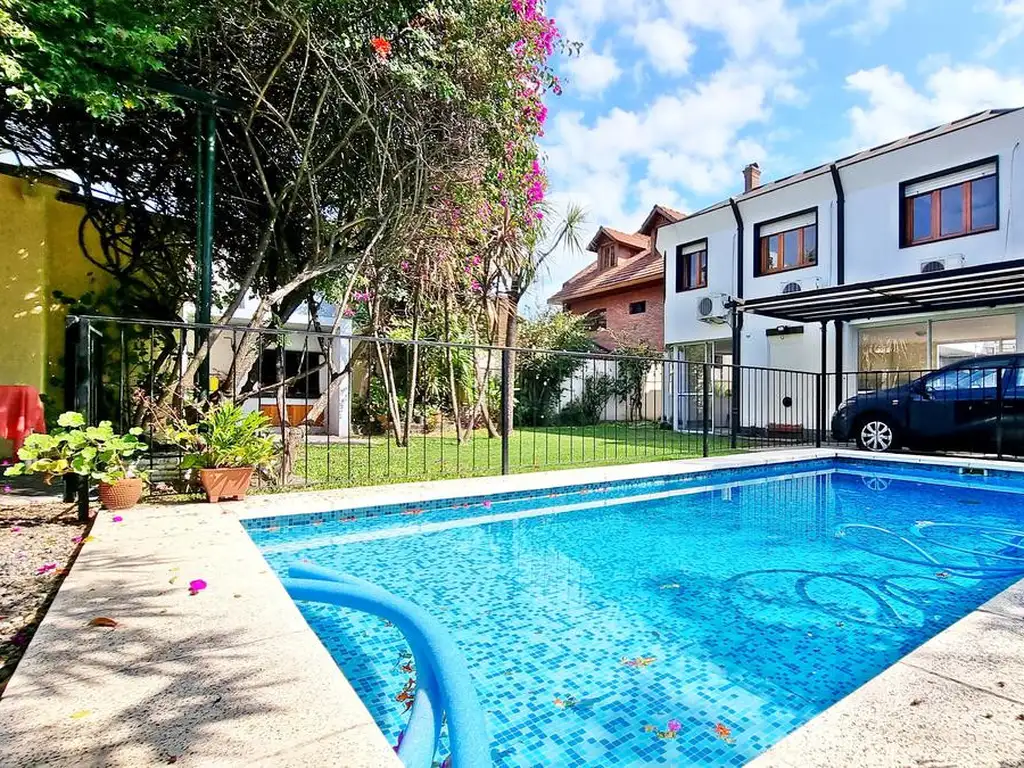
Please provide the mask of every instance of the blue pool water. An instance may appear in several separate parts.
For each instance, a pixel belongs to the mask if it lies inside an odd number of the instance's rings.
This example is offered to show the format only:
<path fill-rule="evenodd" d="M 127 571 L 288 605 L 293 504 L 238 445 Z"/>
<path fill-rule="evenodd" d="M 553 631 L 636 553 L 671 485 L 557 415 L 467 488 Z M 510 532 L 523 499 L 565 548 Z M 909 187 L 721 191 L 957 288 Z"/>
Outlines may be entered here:
<path fill-rule="evenodd" d="M 503 766 L 741 765 L 1001 590 L 1024 576 L 1024 483 L 1011 476 L 961 477 L 952 470 L 845 461 L 821 461 L 633 482 L 432 503 L 417 507 L 378 507 L 311 517 L 301 515 L 247 522 L 250 533 L 279 575 L 300 558 L 364 578 L 423 605 L 448 627 L 467 658 L 486 713 L 494 763 Z M 300 608 L 393 743 L 407 718 L 395 697 L 409 678 L 407 646 L 396 629 L 378 619 L 336 608 L 304 604 Z"/>

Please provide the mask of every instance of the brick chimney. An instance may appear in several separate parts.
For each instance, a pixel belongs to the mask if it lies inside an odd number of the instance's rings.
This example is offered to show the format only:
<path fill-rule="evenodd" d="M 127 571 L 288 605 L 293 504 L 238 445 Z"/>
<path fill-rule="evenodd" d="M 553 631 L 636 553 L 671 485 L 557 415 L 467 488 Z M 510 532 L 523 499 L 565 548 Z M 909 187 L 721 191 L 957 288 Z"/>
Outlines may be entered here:
<path fill-rule="evenodd" d="M 748 164 L 743 170 L 744 184 L 744 194 L 760 186 L 761 171 L 757 162 Z"/>

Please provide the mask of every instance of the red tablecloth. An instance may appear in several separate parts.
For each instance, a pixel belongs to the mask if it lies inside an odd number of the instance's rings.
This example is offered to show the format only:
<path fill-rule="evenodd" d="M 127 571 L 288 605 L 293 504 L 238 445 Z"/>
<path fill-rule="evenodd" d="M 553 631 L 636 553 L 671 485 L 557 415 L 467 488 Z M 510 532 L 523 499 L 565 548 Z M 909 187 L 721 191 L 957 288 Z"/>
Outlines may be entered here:
<path fill-rule="evenodd" d="M 13 385 L 0 385 L 0 438 L 12 440 L 15 458 L 26 437 L 33 433 L 45 433 L 46 429 L 43 406 L 38 391 L 29 386 Z"/>

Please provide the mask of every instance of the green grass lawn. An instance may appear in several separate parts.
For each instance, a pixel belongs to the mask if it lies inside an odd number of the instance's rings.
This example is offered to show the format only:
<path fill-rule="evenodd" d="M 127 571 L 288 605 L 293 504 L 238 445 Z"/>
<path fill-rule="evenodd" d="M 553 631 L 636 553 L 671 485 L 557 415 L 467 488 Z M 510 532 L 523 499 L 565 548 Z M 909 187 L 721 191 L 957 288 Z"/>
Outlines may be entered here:
<path fill-rule="evenodd" d="M 358 486 L 466 477 L 499 475 L 501 471 L 501 440 L 487 437 L 486 431 L 480 429 L 460 445 L 453 436 L 413 436 L 409 447 L 398 447 L 387 437 L 359 438 L 330 445 L 309 444 L 307 456 L 301 454 L 294 472 L 300 480 L 312 485 Z M 609 465 L 699 457 L 703 455 L 703 437 L 699 434 L 684 434 L 660 429 L 653 423 L 606 423 L 595 426 L 574 427 L 520 428 L 510 438 L 510 463 L 513 474 L 563 468 Z M 730 454 L 728 437 L 709 436 L 709 455 Z"/>

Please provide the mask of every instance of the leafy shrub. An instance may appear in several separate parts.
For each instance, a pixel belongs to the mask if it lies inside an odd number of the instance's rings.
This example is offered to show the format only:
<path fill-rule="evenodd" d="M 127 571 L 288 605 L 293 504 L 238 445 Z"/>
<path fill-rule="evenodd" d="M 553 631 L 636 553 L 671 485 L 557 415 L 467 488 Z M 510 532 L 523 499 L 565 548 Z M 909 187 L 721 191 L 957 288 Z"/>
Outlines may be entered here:
<path fill-rule="evenodd" d="M 232 402 L 226 401 L 215 405 L 207 404 L 198 407 L 199 419 L 193 422 L 180 415 L 164 413 L 156 424 L 162 438 L 185 452 L 182 462 L 182 469 L 207 469 L 249 467 L 264 468 L 270 465 L 279 451 L 271 432 L 271 423 L 263 413 L 255 411 L 247 412 Z"/>
<path fill-rule="evenodd" d="M 584 365 L 585 357 L 553 353 L 549 350 L 572 352 L 585 352 L 593 350 L 594 345 L 587 327 L 587 318 L 560 312 L 546 315 L 533 321 L 524 320 L 520 332 L 520 345 L 531 349 L 516 354 L 516 398 L 515 421 L 518 426 L 540 426 L 549 422 L 557 410 L 564 382 Z"/>
<path fill-rule="evenodd" d="M 616 394 L 616 383 L 611 377 L 603 375 L 585 378 L 580 394 L 564 407 L 560 412 L 559 417 L 560 423 L 569 426 L 586 426 L 598 424 L 601 420 L 608 399 Z"/>
<path fill-rule="evenodd" d="M 138 469 L 137 455 L 149 449 L 138 439 L 142 432 L 141 428 L 132 428 L 127 435 L 116 434 L 110 421 L 103 421 L 97 426 L 86 426 L 86 419 L 81 413 L 65 412 L 57 419 L 58 427 L 52 434 L 35 434 L 28 436 L 18 454 L 20 461 L 7 469 L 4 474 L 8 476 L 43 474 L 49 484 L 54 478 L 73 473 L 105 483 L 113 483 L 126 478 L 144 478 L 145 473 Z"/>

